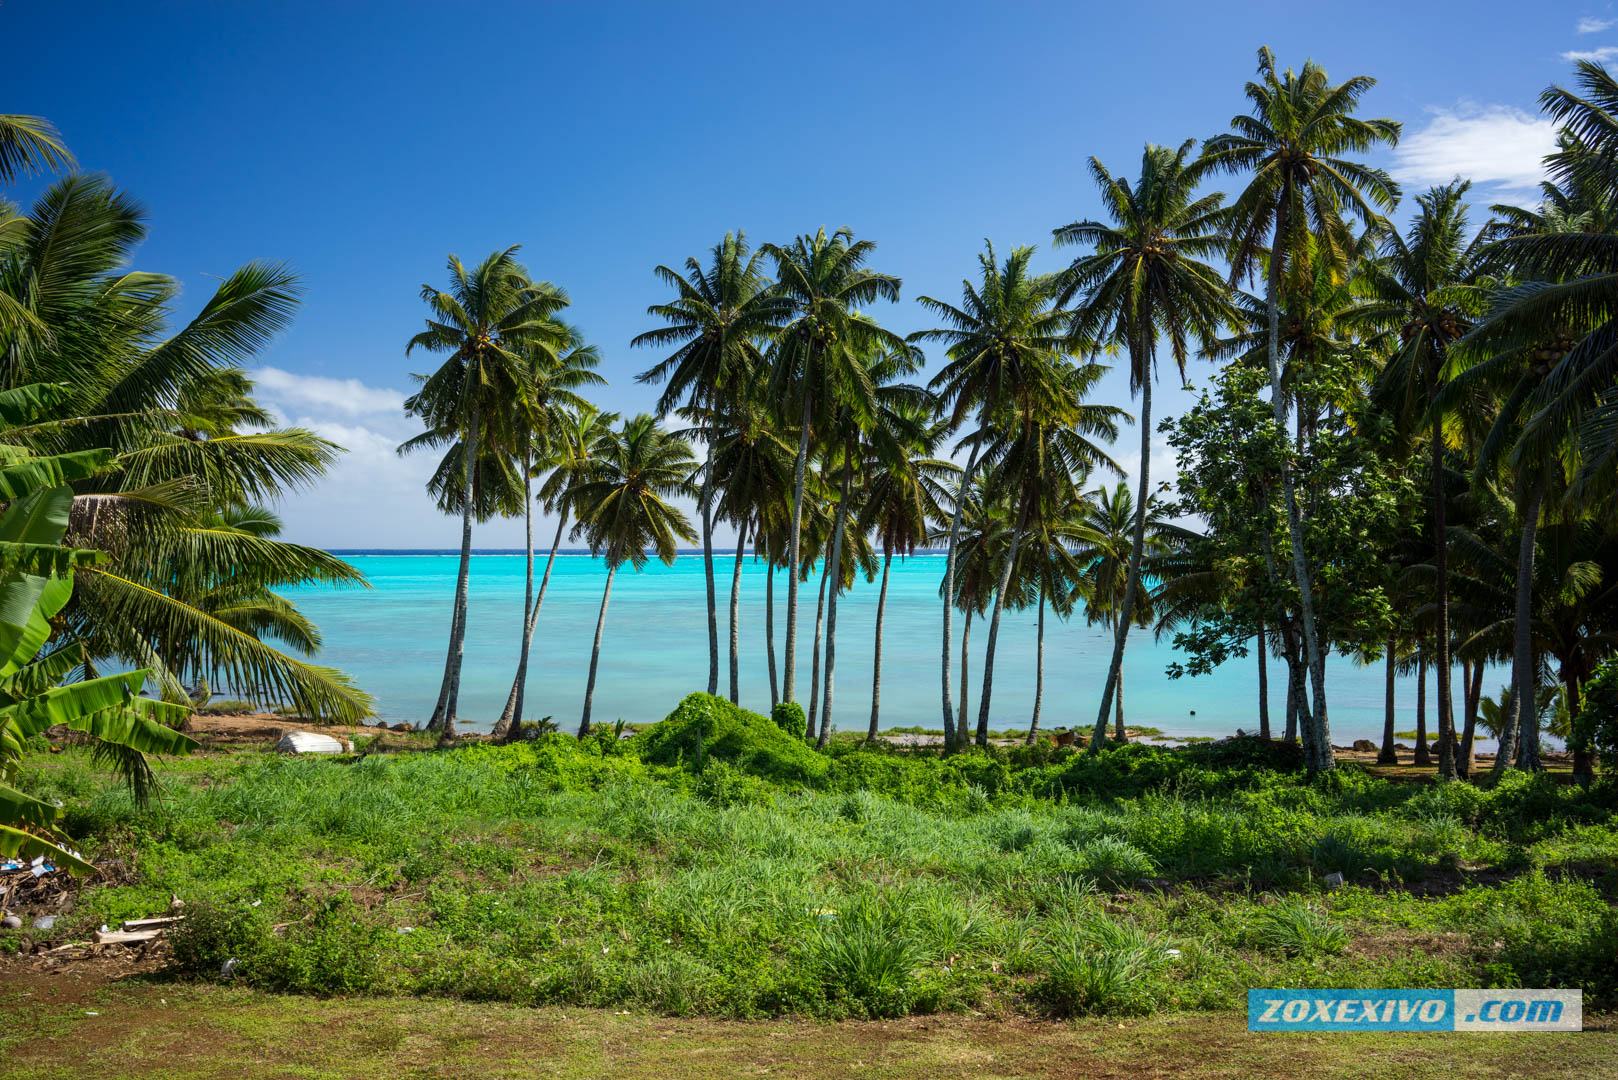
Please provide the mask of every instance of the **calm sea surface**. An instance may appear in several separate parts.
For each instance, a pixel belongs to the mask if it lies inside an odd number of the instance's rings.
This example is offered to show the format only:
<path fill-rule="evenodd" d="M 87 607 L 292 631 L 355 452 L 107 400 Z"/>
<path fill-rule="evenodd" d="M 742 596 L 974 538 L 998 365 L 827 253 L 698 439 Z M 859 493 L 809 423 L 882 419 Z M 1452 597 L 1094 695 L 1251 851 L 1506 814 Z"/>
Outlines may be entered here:
<path fill-rule="evenodd" d="M 299 588 L 287 594 L 318 624 L 325 638 L 321 661 L 347 671 L 374 697 L 383 719 L 424 722 L 432 710 L 441 678 L 458 561 L 454 553 L 342 553 L 368 577 L 372 589 Z M 653 560 L 639 575 L 627 566 L 617 574 L 606 623 L 594 711 L 597 722 L 658 720 L 686 693 L 706 688 L 706 638 L 701 555 L 684 555 L 670 568 Z M 1164 672 L 1178 653 L 1139 630 L 1131 635 L 1125 659 L 1125 722 L 1153 726 L 1173 735 L 1223 735 L 1257 728 L 1257 670 L 1251 655 L 1204 677 L 1171 679 Z M 894 561 L 885 619 L 881 725 L 939 727 L 940 555 Z M 566 730 L 578 725 L 605 564 L 585 554 L 559 556 L 536 628 L 525 711 L 531 719 L 550 715 Z M 459 714 L 470 730 L 486 730 L 498 715 L 511 685 L 519 644 L 525 565 L 520 555 L 478 554 L 472 559 L 469 622 Z M 1110 634 L 1078 617 L 1065 623 L 1047 613 L 1043 727 L 1093 724 L 1111 648 Z M 871 707 L 873 633 L 879 582 L 861 581 L 839 601 L 833 723 L 839 730 L 866 729 Z M 1026 728 L 1033 707 L 1036 616 L 1031 609 L 1003 615 L 991 715 L 993 728 Z M 1327 664 L 1333 742 L 1381 738 L 1384 671 L 1336 656 Z M 749 557 L 744 563 L 740 624 L 742 704 L 767 713 L 770 702 L 764 647 L 765 571 Z M 817 579 L 801 589 L 799 699 L 807 704 Z M 733 558 L 715 556 L 720 609 L 721 694 L 728 692 L 728 598 Z M 1284 721 L 1284 664 L 1270 662 L 1271 719 L 1278 732 Z M 986 623 L 975 619 L 971 636 L 974 719 Z M 1399 729 L 1414 728 L 1415 680 L 1399 681 Z M 775 586 L 778 664 L 784 644 L 785 574 Z M 1500 680 L 1491 672 L 1484 691 L 1495 694 Z"/>

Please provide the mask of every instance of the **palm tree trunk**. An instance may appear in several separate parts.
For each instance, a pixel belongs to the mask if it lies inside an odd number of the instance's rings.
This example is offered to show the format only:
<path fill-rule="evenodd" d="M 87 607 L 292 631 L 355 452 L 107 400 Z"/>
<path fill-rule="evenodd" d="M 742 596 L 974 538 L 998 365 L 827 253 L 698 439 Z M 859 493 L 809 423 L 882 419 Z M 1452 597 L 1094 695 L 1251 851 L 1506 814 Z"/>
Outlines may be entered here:
<path fill-rule="evenodd" d="M 729 699 L 732 704 L 739 704 L 739 669 L 740 665 L 739 648 L 740 633 L 739 626 L 740 598 L 745 540 L 750 520 L 744 517 L 738 529 L 731 590 L 730 609 L 729 673 L 730 693 Z"/>
<path fill-rule="evenodd" d="M 958 735 L 957 743 L 965 742 L 964 735 L 967 730 L 967 711 L 969 696 L 969 638 L 973 612 L 969 606 L 965 614 L 961 646 L 959 711 L 955 728 Z M 946 732 L 946 747 L 950 746 L 948 732 Z"/>
<path fill-rule="evenodd" d="M 1480 661 L 1462 661 L 1463 678 L 1464 730 L 1461 740 L 1457 769 L 1462 778 L 1471 778 L 1476 772 L 1475 747 L 1475 736 L 1484 663 Z"/>
<path fill-rule="evenodd" d="M 531 454 L 525 450 L 523 462 L 525 545 L 525 596 L 522 611 L 518 665 L 513 687 L 506 706 L 491 731 L 491 740 L 504 743 L 513 721 L 515 698 L 525 676 L 529 649 L 528 617 L 533 605 L 534 579 L 532 503 L 531 482 Z"/>
<path fill-rule="evenodd" d="M 954 577 L 960 527 L 973 475 L 977 467 L 982 437 L 982 425 L 974 438 L 967 465 L 962 474 L 953 512 L 947 547 L 943 591 L 944 608 L 943 613 L 941 660 L 942 708 L 946 748 L 953 747 L 957 741 L 964 741 L 965 694 L 964 653 L 963 647 L 963 675 L 961 705 L 961 731 L 957 733 L 951 702 L 952 618 L 955 600 L 954 591 Z"/>
<path fill-rule="evenodd" d="M 1263 623 L 1260 619 L 1257 631 L 1257 654 L 1260 738 L 1268 740 L 1272 737 L 1268 700 L 1267 657 L 1267 642 Z"/>
<path fill-rule="evenodd" d="M 1001 571 L 996 590 L 985 654 L 976 737 L 977 746 L 987 747 L 989 717 L 993 685 L 993 674 L 998 632 L 1006 594 L 1028 517 L 1028 503 L 1024 500 Z"/>
<path fill-rule="evenodd" d="M 1385 701 L 1384 730 L 1377 763 L 1383 765 L 1396 765 L 1398 761 L 1395 745 L 1396 737 L 1396 640 L 1390 637 L 1386 644 L 1385 685 Z"/>
<path fill-rule="evenodd" d="M 766 539 L 765 548 L 766 578 L 765 599 L 765 629 L 767 664 L 770 683 L 772 711 L 780 702 L 778 674 L 776 656 L 774 625 L 773 583 L 776 570 L 773 564 Z"/>
<path fill-rule="evenodd" d="M 462 538 L 455 606 L 456 612 L 456 627 L 451 648 L 451 667 L 449 675 L 449 689 L 442 718 L 439 743 L 445 743 L 456 738 L 456 720 L 466 629 L 472 532 L 475 466 L 478 438 L 478 409 L 474 402 L 468 434 L 463 487 Z"/>
<path fill-rule="evenodd" d="M 842 481 L 835 523 L 830 566 L 834 574 L 828 597 L 821 726 L 817 745 L 823 749 L 830 737 L 834 682 L 836 622 L 838 599 L 841 589 L 841 560 L 843 540 L 846 523 L 852 470 L 849 459 L 845 457 Z"/>
<path fill-rule="evenodd" d="M 1575 711 L 1582 700 L 1582 686 L 1589 676 L 1587 670 L 1570 662 L 1562 662 L 1559 672 L 1570 709 Z M 1575 746 L 1572 755 L 1572 780 L 1582 787 L 1588 788 L 1594 781 L 1594 765 L 1593 756 L 1587 745 Z"/>
<path fill-rule="evenodd" d="M 1114 718 L 1115 740 L 1120 743 L 1127 741 L 1125 735 L 1123 707 L 1123 674 L 1120 668 L 1116 681 L 1114 703 Z"/>
<path fill-rule="evenodd" d="M 892 556 L 891 544 L 884 544 L 884 555 L 883 572 L 879 593 L 876 614 L 873 656 L 873 679 L 872 704 L 868 735 L 868 740 L 874 740 L 878 737 L 881 685 L 883 632 L 886 600 Z"/>
<path fill-rule="evenodd" d="M 596 684 L 599 658 L 606 614 L 615 575 L 618 567 L 615 560 L 610 560 L 596 627 L 581 720 L 578 737 L 582 738 L 589 734 L 593 701 L 593 695 Z"/>
<path fill-rule="evenodd" d="M 1323 653 L 1318 634 L 1306 551 L 1304 547 L 1301 517 L 1290 463 L 1283 458 L 1281 476 L 1289 533 L 1294 581 L 1299 593 L 1299 611 L 1303 626 L 1305 657 L 1313 691 L 1313 705 L 1310 711 L 1311 773 L 1336 767 L 1330 741 L 1324 679 Z M 1286 431 L 1287 398 L 1282 388 L 1279 335 L 1279 296 L 1289 200 L 1284 197 L 1278 210 L 1266 287 L 1268 365 L 1274 415 L 1279 430 Z"/>
<path fill-rule="evenodd" d="M 819 588 L 815 624 L 812 647 L 811 696 L 806 737 L 818 736 L 817 718 L 819 713 L 821 640 L 823 632 L 826 591 L 831 572 L 831 564 L 827 560 Z"/>
<path fill-rule="evenodd" d="M 1456 742 L 1452 704 L 1451 681 L 1452 677 L 1449 633 L 1448 576 L 1442 425 L 1436 418 L 1431 425 L 1431 453 L 1435 562 L 1437 583 L 1435 636 L 1436 640 L 1435 670 L 1437 690 L 1439 757 L 1438 772 L 1441 779 L 1450 780 L 1456 777 Z"/>
<path fill-rule="evenodd" d="M 795 702 L 796 629 L 797 623 L 802 505 L 804 496 L 806 463 L 809 443 L 812 398 L 805 387 L 798 449 L 795 467 L 793 509 L 789 532 L 787 622 L 784 652 L 783 701 Z"/>
<path fill-rule="evenodd" d="M 708 436 L 704 477 L 700 495 L 700 505 L 707 612 L 707 623 L 709 654 L 709 664 L 707 693 L 713 696 L 718 694 L 719 660 L 716 594 L 712 540 L 712 508 L 711 504 L 714 445 L 713 433 L 709 431 Z"/>
<path fill-rule="evenodd" d="M 459 613 L 452 600 L 452 619 L 440 692 L 433 711 L 426 726 L 427 731 L 438 731 L 442 726 L 449 695 L 454 654 L 454 647 L 460 624 Z"/>
<path fill-rule="evenodd" d="M 1430 766 L 1432 761 L 1427 739 L 1427 674 L 1428 664 L 1426 651 L 1421 649 L 1418 653 L 1418 688 L 1416 718 L 1417 743 L 1414 755 L 1414 764 L 1423 767 Z"/>
<path fill-rule="evenodd" d="M 1517 737 L 1520 741 L 1525 767 L 1534 770 L 1539 768 L 1537 731 L 1538 725 L 1535 713 L 1537 678 L 1533 657 L 1532 628 L 1533 600 L 1533 582 L 1538 520 L 1544 493 L 1543 476 L 1536 476 L 1526 505 L 1523 509 L 1517 566 L 1514 623 L 1514 644 L 1512 685 Z"/>
<path fill-rule="evenodd" d="M 1034 704 L 1026 745 L 1033 745 L 1036 739 L 1041 716 L 1044 674 L 1045 589 L 1042 581 L 1039 588 L 1036 646 L 1036 674 Z"/>
<path fill-rule="evenodd" d="M 527 665 L 538 616 L 544 600 L 568 516 L 564 506 L 559 513 L 559 520 L 537 594 L 527 613 L 524 630 L 523 649 L 516 678 L 511 689 L 502 721 L 507 724 L 506 731 L 507 740 L 514 737 L 520 729 L 526 690 Z"/>
<path fill-rule="evenodd" d="M 1286 698 L 1286 715 L 1284 741 L 1288 743 L 1296 743 L 1298 739 L 1298 699 L 1299 695 L 1298 686 L 1300 681 L 1295 665 L 1289 658 L 1287 663 L 1288 675 Z"/>
<path fill-rule="evenodd" d="M 1145 375 L 1141 384 L 1141 412 L 1140 421 L 1141 449 L 1137 504 L 1124 595 L 1121 601 L 1112 657 L 1103 691 L 1095 733 L 1089 748 L 1090 754 L 1098 753 L 1105 736 L 1107 720 L 1115 690 L 1121 690 L 1121 666 L 1128 634 L 1133 618 L 1144 546 L 1145 523 L 1150 492 L 1149 479 L 1149 459 L 1151 444 L 1151 424 L 1152 358 L 1147 357 Z M 1123 741 L 1122 726 L 1119 722 L 1117 732 L 1118 741 Z"/>

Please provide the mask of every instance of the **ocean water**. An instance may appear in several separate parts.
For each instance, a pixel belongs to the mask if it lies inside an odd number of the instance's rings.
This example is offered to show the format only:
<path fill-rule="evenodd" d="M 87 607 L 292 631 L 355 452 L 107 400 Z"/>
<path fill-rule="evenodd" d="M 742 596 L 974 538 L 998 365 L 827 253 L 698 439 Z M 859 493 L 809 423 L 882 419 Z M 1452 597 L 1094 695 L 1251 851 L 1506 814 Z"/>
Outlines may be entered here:
<path fill-rule="evenodd" d="M 371 589 L 302 587 L 287 593 L 319 625 L 325 641 L 319 661 L 347 671 L 375 698 L 380 716 L 388 721 L 426 722 L 441 682 L 458 560 L 455 553 L 342 553 L 370 580 Z M 593 714 L 595 723 L 648 722 L 663 718 L 685 694 L 706 686 L 706 638 L 702 559 L 688 553 L 668 567 L 654 560 L 639 574 L 627 565 L 618 572 L 608 609 Z M 1125 720 L 1180 736 L 1220 736 L 1257 729 L 1257 659 L 1235 660 L 1205 677 L 1170 679 L 1164 668 L 1178 657 L 1171 644 L 1138 629 L 1130 638 L 1124 663 Z M 940 727 L 939 674 L 942 556 L 920 555 L 893 564 L 885 616 L 880 718 L 882 726 Z M 535 629 L 525 709 L 528 719 L 550 716 L 566 731 L 578 726 L 605 573 L 604 563 L 586 554 L 560 555 Z M 487 730 L 497 718 L 512 684 L 520 639 L 525 563 L 520 555 L 484 553 L 472 557 L 468 628 L 459 713 L 467 730 Z M 1063 622 L 1047 611 L 1042 728 L 1093 725 L 1111 649 L 1110 632 L 1079 617 Z M 864 730 L 870 722 L 874 625 L 879 583 L 861 580 L 839 600 L 832 720 L 838 730 Z M 1031 609 L 1003 614 L 991 708 L 991 728 L 1027 728 L 1034 697 L 1036 616 Z M 1383 721 L 1384 669 L 1333 656 L 1327 674 L 1333 741 L 1341 745 L 1358 738 L 1380 739 Z M 745 557 L 740 612 L 741 704 L 767 714 L 770 704 L 764 633 L 765 570 Z M 800 592 L 798 698 L 807 708 L 818 577 Z M 728 598 L 734 557 L 715 556 L 720 622 L 720 694 L 728 693 Z M 976 718 L 987 620 L 974 619 L 971 635 L 972 721 Z M 1278 735 L 1284 722 L 1284 664 L 1270 661 L 1270 715 Z M 1415 679 L 1398 682 L 1399 730 L 1414 728 Z M 784 660 L 786 581 L 780 572 L 775 586 L 777 659 Z M 955 678 L 958 694 L 960 617 L 957 613 Z M 1496 693 L 1499 680 L 1492 671 L 1484 692 Z"/>

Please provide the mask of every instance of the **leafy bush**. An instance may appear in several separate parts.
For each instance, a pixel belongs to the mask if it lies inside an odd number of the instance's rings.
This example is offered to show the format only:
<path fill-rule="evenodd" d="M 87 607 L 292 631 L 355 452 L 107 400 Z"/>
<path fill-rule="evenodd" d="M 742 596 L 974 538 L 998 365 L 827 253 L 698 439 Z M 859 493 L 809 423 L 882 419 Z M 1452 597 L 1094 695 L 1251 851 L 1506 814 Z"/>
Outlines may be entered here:
<path fill-rule="evenodd" d="M 1330 919 L 1325 913 L 1299 897 L 1290 897 L 1271 906 L 1260 909 L 1252 926 L 1259 947 L 1293 956 L 1308 958 L 1341 953 L 1351 939 L 1344 927 Z"/>
<path fill-rule="evenodd" d="M 177 972 L 194 977 L 210 979 L 236 976 L 251 982 L 262 976 L 267 966 L 273 966 L 273 955 L 276 943 L 268 917 L 262 910 L 243 903 L 223 904 L 201 901 L 188 905 L 185 919 L 174 926 L 168 935 L 171 945 L 171 966 Z M 224 970 L 229 961 L 235 961 L 228 975 Z"/>
<path fill-rule="evenodd" d="M 780 702 L 772 707 L 771 719 L 783 732 L 796 739 L 804 739 L 807 729 L 807 721 L 806 714 L 801 704 L 794 702 Z"/>
<path fill-rule="evenodd" d="M 774 722 L 714 696 L 698 693 L 689 695 L 666 719 L 628 741 L 646 763 L 699 769 L 705 756 L 729 763 L 746 772 L 780 783 L 820 784 L 828 773 L 828 760 L 798 738 L 793 738 Z"/>
<path fill-rule="evenodd" d="M 1594 676 L 1584 687 L 1583 696 L 1575 721 L 1570 746 L 1593 751 L 1607 779 L 1618 784 L 1618 657 L 1610 657 L 1599 666 Z"/>

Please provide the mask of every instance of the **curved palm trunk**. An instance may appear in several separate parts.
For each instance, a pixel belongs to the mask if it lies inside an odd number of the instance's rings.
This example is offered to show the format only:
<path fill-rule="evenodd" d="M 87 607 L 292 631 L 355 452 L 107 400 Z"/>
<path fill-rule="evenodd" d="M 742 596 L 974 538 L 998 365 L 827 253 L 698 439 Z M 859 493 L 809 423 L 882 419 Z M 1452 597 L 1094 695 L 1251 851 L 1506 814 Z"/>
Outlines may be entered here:
<path fill-rule="evenodd" d="M 973 613 L 972 608 L 967 608 L 965 615 L 961 645 L 959 711 L 955 730 L 959 736 L 963 736 L 967 730 L 967 709 L 969 697 L 969 639 Z M 946 732 L 946 747 L 950 746 L 948 734 Z M 957 738 L 957 743 L 964 742 L 964 738 Z"/>
<path fill-rule="evenodd" d="M 835 575 L 830 586 L 827 608 L 827 616 L 821 725 L 817 745 L 824 748 L 830 736 L 834 682 L 836 620 L 839 594 L 841 590 L 841 556 L 850 490 L 851 469 L 846 459 L 834 527 L 833 545 L 829 567 Z"/>
<path fill-rule="evenodd" d="M 998 632 L 1006 594 L 1028 517 L 1028 508 L 1025 501 L 1019 515 L 998 581 L 986 645 L 976 736 L 977 745 L 986 747 L 988 739 L 988 727 L 992 693 L 995 656 Z"/>
<path fill-rule="evenodd" d="M 1045 589 L 1043 581 L 1039 588 L 1036 647 L 1036 673 L 1034 702 L 1029 731 L 1026 740 L 1026 745 L 1033 745 L 1036 739 L 1041 717 L 1044 676 Z"/>
<path fill-rule="evenodd" d="M 440 692 L 426 727 L 427 731 L 438 731 L 442 726 L 450 691 L 455 645 L 460 625 L 459 612 L 452 599 L 452 618 Z"/>
<path fill-rule="evenodd" d="M 714 696 L 718 694 L 719 662 L 718 633 L 716 595 L 712 540 L 712 506 L 713 439 L 710 431 L 708 441 L 703 483 L 700 494 L 700 503 L 707 614 L 709 665 L 707 693 Z"/>
<path fill-rule="evenodd" d="M 580 727 L 578 731 L 578 737 L 582 738 L 589 734 L 593 701 L 593 695 L 596 684 L 599 659 L 605 620 L 614 579 L 618 566 L 614 561 L 609 566 L 596 626 Z"/>
<path fill-rule="evenodd" d="M 1377 763 L 1384 765 L 1395 765 L 1398 761 L 1395 745 L 1396 737 L 1396 641 L 1390 637 L 1386 644 L 1385 683 L 1385 701 L 1384 730 Z"/>
<path fill-rule="evenodd" d="M 738 529 L 731 590 L 730 609 L 729 673 L 730 693 L 729 699 L 733 705 L 739 703 L 740 631 L 739 626 L 740 598 L 745 539 L 750 522 L 745 518 Z"/>
<path fill-rule="evenodd" d="M 885 607 L 892 556 L 891 545 L 884 545 L 883 573 L 879 592 L 876 616 L 873 655 L 873 676 L 872 705 L 867 740 L 874 740 L 878 737 L 882 670 L 882 653 Z"/>
<path fill-rule="evenodd" d="M 528 618 L 533 602 L 534 580 L 532 504 L 531 487 L 531 455 L 525 450 L 523 461 L 524 484 L 525 564 L 525 592 L 522 610 L 518 666 L 513 688 L 506 705 L 491 731 L 491 738 L 498 742 L 505 742 L 513 721 L 514 703 L 517 688 L 522 682 L 525 675 L 529 649 Z"/>
<path fill-rule="evenodd" d="M 1149 460 L 1151 441 L 1150 423 L 1152 379 L 1148 361 L 1147 377 L 1142 380 L 1141 435 L 1140 471 L 1135 519 L 1133 526 L 1130 557 L 1126 576 L 1125 591 L 1121 604 L 1112 657 L 1105 683 L 1094 736 L 1088 752 L 1097 754 L 1105 737 L 1107 720 L 1114 692 L 1121 693 L 1122 681 L 1121 668 L 1126 642 L 1133 616 L 1143 554 L 1145 521 L 1149 496 Z M 1125 741 L 1120 717 L 1116 725 L 1116 736 L 1119 741 Z"/>
<path fill-rule="evenodd" d="M 952 617 L 955 600 L 954 591 L 954 576 L 960 527 L 968 491 L 977 466 L 981 443 L 981 425 L 979 433 L 975 436 L 966 468 L 962 474 L 952 518 L 947 547 L 943 591 L 944 608 L 943 615 L 941 661 L 942 707 L 946 747 L 953 747 L 958 740 L 964 741 L 966 689 L 963 645 L 963 670 L 961 700 L 960 730 L 957 734 L 955 719 L 952 715 L 951 690 L 951 675 Z M 970 621 L 970 610 L 966 618 Z"/>
<path fill-rule="evenodd" d="M 1481 685 L 1484 666 L 1483 662 L 1463 661 L 1462 666 L 1463 676 L 1464 732 L 1461 738 L 1457 769 L 1462 778 L 1471 778 L 1476 772 L 1475 747 L 1475 736 L 1481 692 Z"/>
<path fill-rule="evenodd" d="M 1431 439 L 1435 567 L 1437 580 L 1435 673 L 1437 682 L 1438 734 L 1438 771 L 1440 778 L 1448 780 L 1456 777 L 1456 742 L 1452 704 L 1452 679 L 1449 628 L 1447 549 L 1442 427 L 1436 419 L 1431 426 Z"/>
<path fill-rule="evenodd" d="M 510 692 L 500 723 L 496 725 L 495 735 L 498 739 L 503 729 L 507 740 L 514 737 L 520 729 L 526 690 L 526 680 L 532 640 L 540 611 L 549 583 L 568 515 L 565 509 L 561 513 L 537 594 L 527 612 L 523 635 L 523 644 L 517 674 Z"/>
<path fill-rule="evenodd" d="M 478 410 L 474 403 L 468 436 L 463 489 L 462 538 L 455 606 L 455 630 L 452 641 L 448 691 L 441 720 L 440 743 L 456 739 L 456 720 L 466 629 L 472 532 L 474 482 L 478 427 Z"/>
<path fill-rule="evenodd" d="M 774 620 L 773 583 L 776 571 L 766 541 L 765 548 L 766 576 L 765 601 L 765 629 L 767 664 L 771 691 L 772 711 L 780 702 L 779 686 L 775 643 Z"/>
<path fill-rule="evenodd" d="M 1260 738 L 1267 740 L 1272 738 L 1268 699 L 1267 656 L 1267 638 L 1262 620 L 1258 624 L 1256 649 L 1257 653 Z"/>
<path fill-rule="evenodd" d="M 782 699 L 787 702 L 795 702 L 795 673 L 802 505 L 804 494 L 806 465 L 809 443 L 812 400 L 806 389 L 803 402 L 799 443 L 795 467 L 793 509 L 789 532 L 787 620 L 784 651 L 784 670 Z"/>
<path fill-rule="evenodd" d="M 1330 770 L 1336 766 L 1331 746 L 1324 681 L 1323 653 L 1318 635 L 1307 556 L 1304 546 L 1301 517 L 1290 463 L 1283 458 L 1281 476 L 1288 525 L 1294 581 L 1299 593 L 1299 612 L 1303 627 L 1306 667 L 1314 691 L 1306 739 L 1311 745 L 1311 772 Z M 1278 427 L 1285 432 L 1287 403 L 1281 380 L 1279 333 L 1279 293 L 1288 210 L 1290 198 L 1284 196 L 1278 211 L 1266 285 L 1268 367 L 1274 415 Z"/>
<path fill-rule="evenodd" d="M 831 571 L 830 563 L 826 562 L 819 589 L 812 649 L 811 696 L 806 737 L 818 737 L 817 720 L 819 713 L 821 683 L 820 671 L 821 644 L 824 625 L 824 616 L 827 585 Z"/>
<path fill-rule="evenodd" d="M 1427 736 L 1427 673 L 1428 665 L 1426 652 L 1421 650 L 1418 654 L 1418 689 L 1416 719 L 1417 743 L 1414 755 L 1414 763 L 1419 766 L 1430 766 L 1432 762 Z"/>
<path fill-rule="evenodd" d="M 1535 707 L 1537 680 L 1533 657 L 1532 628 L 1533 578 L 1539 513 L 1544 493 L 1544 477 L 1536 477 L 1527 504 L 1523 510 L 1516 575 L 1513 666 L 1512 683 L 1516 734 L 1521 743 L 1525 769 L 1539 769 Z M 1503 748 L 1496 761 L 1506 757 Z"/>

